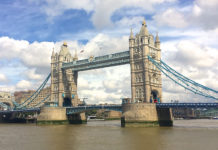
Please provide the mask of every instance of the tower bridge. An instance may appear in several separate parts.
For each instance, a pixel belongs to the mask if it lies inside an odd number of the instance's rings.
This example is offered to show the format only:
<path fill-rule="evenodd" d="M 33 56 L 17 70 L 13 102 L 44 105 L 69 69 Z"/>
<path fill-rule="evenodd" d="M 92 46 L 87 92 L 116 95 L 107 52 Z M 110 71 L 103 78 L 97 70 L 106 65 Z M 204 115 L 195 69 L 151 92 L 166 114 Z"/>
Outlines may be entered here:
<path fill-rule="evenodd" d="M 134 36 L 132 30 L 131 31 L 129 39 L 129 51 L 127 51 L 101 56 L 96 57 L 92 56 L 88 59 L 80 60 L 79 61 L 76 52 L 74 57 L 72 57 L 68 49 L 68 46 L 66 42 L 62 45 L 59 53 L 55 53 L 54 50 L 51 57 L 51 103 L 58 103 L 58 106 L 77 106 L 80 102 L 77 93 L 77 84 L 78 72 L 88 70 L 101 68 L 114 66 L 126 64 L 130 64 L 131 84 L 131 103 L 138 102 L 154 103 L 155 100 L 161 102 L 162 102 L 162 86 L 161 71 L 156 68 L 154 64 L 149 61 L 148 56 L 151 56 L 155 61 L 160 62 L 161 56 L 160 41 L 157 33 L 155 40 L 153 35 L 148 32 L 147 26 L 145 20 L 144 20 L 141 27 L 140 32 Z"/>
<path fill-rule="evenodd" d="M 218 100 L 218 91 L 212 89 L 202 85 L 184 76 L 173 69 L 161 60 L 161 56 L 160 41 L 157 33 L 156 37 L 149 33 L 145 20 L 143 20 L 140 32 L 134 35 L 131 29 L 129 40 L 129 50 L 117 53 L 96 57 L 92 56 L 88 59 L 79 60 L 76 51 L 74 57 L 71 54 L 65 41 L 62 46 L 59 53 L 52 51 L 51 62 L 51 73 L 33 95 L 22 103 L 17 105 L 14 101 L 15 109 L 6 111 L 9 113 L 19 113 L 23 111 L 23 113 L 36 112 L 41 114 L 37 118 L 38 122 L 59 121 L 65 121 L 69 119 L 84 119 L 84 112 L 93 109 L 105 109 L 122 111 L 123 115 L 122 123 L 127 124 L 135 123 L 142 124 L 157 123 L 161 125 L 172 125 L 171 107 L 181 107 L 198 108 L 202 107 L 209 108 L 213 107 L 217 108 L 217 103 L 162 103 L 162 74 L 164 74 L 178 85 L 194 93 L 211 99 Z M 104 68 L 114 66 L 123 65 L 126 64 L 130 64 L 131 86 L 131 96 L 130 101 L 125 102 L 121 105 L 109 106 L 78 106 L 82 104 L 77 93 L 78 77 L 78 72 L 87 70 Z M 45 85 L 51 76 L 51 93 L 38 103 L 31 107 L 29 107 L 40 93 L 45 86 Z M 45 107 L 39 108 L 43 102 Z M 1 115 L 7 112 L 1 112 L 0 113 Z"/>

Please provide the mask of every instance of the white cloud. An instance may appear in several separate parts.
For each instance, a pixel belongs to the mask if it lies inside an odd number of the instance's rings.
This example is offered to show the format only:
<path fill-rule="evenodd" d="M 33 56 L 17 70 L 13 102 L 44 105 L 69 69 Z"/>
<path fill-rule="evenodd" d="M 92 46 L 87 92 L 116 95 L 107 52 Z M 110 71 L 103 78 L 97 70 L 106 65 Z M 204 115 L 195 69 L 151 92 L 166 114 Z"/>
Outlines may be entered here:
<path fill-rule="evenodd" d="M 168 9 L 163 12 L 161 12 L 153 16 L 153 18 L 159 26 L 167 26 L 179 28 L 183 28 L 187 26 L 188 25 L 185 19 L 185 18 L 182 13 L 181 13 L 175 9 L 174 8 L 170 8 Z"/>
<path fill-rule="evenodd" d="M 25 80 L 23 80 L 19 81 L 16 85 L 16 89 L 22 90 L 26 90 L 31 89 L 32 85 L 33 84 L 29 81 Z"/>
<path fill-rule="evenodd" d="M 196 0 L 194 3 L 192 8 L 192 12 L 190 12 L 189 11 L 190 15 L 188 15 L 188 19 L 189 19 L 191 24 L 193 24 L 197 26 L 203 27 L 205 29 L 214 29 L 218 27 L 218 23 L 216 18 L 218 18 L 218 12 L 217 14 L 218 5 L 218 1 L 216 0 L 206 0 L 208 1 L 202 0 Z M 192 14 L 190 13 L 194 13 Z"/>
<path fill-rule="evenodd" d="M 8 80 L 6 76 L 4 74 L 0 73 L 0 82 L 7 82 Z"/>
<path fill-rule="evenodd" d="M 7 37 L 0 37 L 0 58 L 12 59 L 20 55 L 21 50 L 26 49 L 28 47 L 29 43 L 28 41 L 22 40 L 17 40 Z"/>
<path fill-rule="evenodd" d="M 175 54 L 175 60 L 187 65 L 193 65 L 197 67 L 204 68 L 213 67 L 217 62 L 216 57 L 213 57 L 217 55 L 216 52 L 214 55 L 213 50 L 211 53 L 206 47 L 202 47 L 199 45 L 191 41 L 180 41 L 177 46 L 178 50 Z"/>
<path fill-rule="evenodd" d="M 27 77 L 31 80 L 38 80 L 42 79 L 42 75 L 36 73 L 36 69 L 28 69 L 25 73 Z"/>
<path fill-rule="evenodd" d="M 0 37 L 0 54 L 1 52 L 0 58 L 8 59 L 12 60 L 16 58 L 16 59 L 20 59 L 26 66 L 35 67 L 44 67 L 49 66 L 51 53 L 54 46 L 54 43 L 50 42 L 44 42 L 38 43 L 40 42 L 35 42 L 30 44 L 28 41 L 22 40 L 17 40 L 7 37 Z"/>
<path fill-rule="evenodd" d="M 129 0 L 124 0 L 126 1 L 120 0 L 102 0 L 104 1 L 98 0 L 93 0 L 95 1 L 89 0 L 46 0 L 47 4 L 47 5 L 43 7 L 43 11 L 50 17 L 54 17 L 61 14 L 66 10 L 73 9 L 81 10 L 85 10 L 88 13 L 92 12 L 92 16 L 91 19 L 93 23 L 96 28 L 100 29 L 113 26 L 113 24 L 111 20 L 111 16 L 115 13 L 114 12 L 122 8 L 132 8 L 130 7 L 139 8 L 140 10 L 144 10 L 144 12 L 153 12 L 155 11 L 154 6 L 159 4 L 168 2 L 169 3 L 175 2 L 177 0 L 145 0 L 147 1 L 141 0 L 133 0 L 135 1 Z"/>

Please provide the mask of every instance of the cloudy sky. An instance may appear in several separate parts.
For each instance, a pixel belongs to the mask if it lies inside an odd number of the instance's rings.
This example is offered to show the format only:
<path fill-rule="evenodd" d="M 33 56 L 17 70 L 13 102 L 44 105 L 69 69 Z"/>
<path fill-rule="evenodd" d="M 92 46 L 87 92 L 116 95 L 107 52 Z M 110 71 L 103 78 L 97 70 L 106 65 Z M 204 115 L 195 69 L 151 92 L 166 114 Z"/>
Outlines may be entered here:
<path fill-rule="evenodd" d="M 79 59 L 87 58 L 92 55 L 96 56 L 128 50 L 128 38 L 131 27 L 135 34 L 139 32 L 142 20 L 146 18 L 148 28 L 150 33 L 154 34 L 158 31 L 160 36 L 162 53 L 162 60 L 184 75 L 198 82 L 214 89 L 218 90 L 218 15 L 217 11 L 218 7 L 218 0 L 122 0 L 23 0 L 0 0 L 0 90 L 9 90 L 14 91 L 19 90 L 36 89 L 39 84 L 44 80 L 50 71 L 50 57 L 53 49 L 58 52 L 63 41 L 67 41 L 72 54 L 76 51 L 84 49 L 84 53 L 79 53 Z M 79 72 L 78 87 L 78 93 L 81 98 L 88 97 L 87 103 L 120 103 L 120 97 L 130 97 L 130 67 L 128 65 L 114 67 L 83 72 Z M 197 101 L 205 99 L 192 94 L 177 86 L 163 76 L 163 101 L 167 102 L 171 100 L 189 101 Z"/>

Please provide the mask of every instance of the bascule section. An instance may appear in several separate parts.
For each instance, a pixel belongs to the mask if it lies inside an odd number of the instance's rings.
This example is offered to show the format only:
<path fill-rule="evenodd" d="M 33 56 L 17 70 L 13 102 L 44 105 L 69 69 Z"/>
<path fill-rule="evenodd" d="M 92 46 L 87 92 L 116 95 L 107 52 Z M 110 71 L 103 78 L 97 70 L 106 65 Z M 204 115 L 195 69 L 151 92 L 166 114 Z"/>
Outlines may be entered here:
<path fill-rule="evenodd" d="M 51 61 L 51 97 L 50 106 L 69 107 L 74 106 L 78 106 L 81 102 L 78 97 L 77 92 L 77 84 L 78 72 L 73 70 L 72 69 L 72 68 L 63 69 L 62 66 L 65 63 L 67 63 L 78 60 L 76 52 L 74 57 L 72 57 L 69 51 L 68 46 L 66 42 L 65 41 L 61 47 L 61 48 L 59 53 L 52 52 Z"/>
<path fill-rule="evenodd" d="M 146 21 L 144 20 L 141 27 L 140 32 L 135 35 L 135 37 L 131 29 L 129 40 L 130 61 L 131 73 L 131 79 L 132 103 L 139 102 L 154 103 L 161 102 L 162 100 L 162 85 L 161 72 L 157 69 L 155 65 L 151 63 L 148 59 L 148 56 L 152 57 L 152 58 L 158 62 L 160 62 L 161 56 L 160 41 L 157 33 L 154 41 L 154 35 L 150 34 L 147 28 Z"/>

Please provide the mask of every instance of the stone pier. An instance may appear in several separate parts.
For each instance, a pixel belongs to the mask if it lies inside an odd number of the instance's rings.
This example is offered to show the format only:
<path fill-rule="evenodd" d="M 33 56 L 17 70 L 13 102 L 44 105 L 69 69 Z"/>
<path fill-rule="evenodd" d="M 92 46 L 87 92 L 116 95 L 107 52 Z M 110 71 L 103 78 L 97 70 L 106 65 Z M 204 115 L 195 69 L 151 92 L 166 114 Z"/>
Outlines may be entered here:
<path fill-rule="evenodd" d="M 86 118 L 85 113 L 80 113 L 76 114 L 68 115 L 68 119 L 70 124 L 80 124 L 87 123 L 87 119 Z"/>
<path fill-rule="evenodd" d="M 41 111 L 38 117 L 37 118 L 37 124 L 68 124 L 68 119 L 66 113 L 66 108 L 62 107 L 43 107 L 41 110 Z"/>
<path fill-rule="evenodd" d="M 85 113 L 81 113 L 77 114 L 69 115 L 66 114 L 66 108 L 64 107 L 43 107 L 38 117 L 37 118 L 37 124 L 78 124 L 85 123 L 86 121 Z"/>
<path fill-rule="evenodd" d="M 169 109 L 163 108 L 165 109 L 157 109 L 155 103 L 134 103 L 130 104 L 123 104 L 122 109 L 123 112 L 121 120 L 121 126 L 124 127 L 132 126 L 135 127 L 141 127 L 160 126 L 171 126 L 173 125 L 172 116 L 171 110 Z"/>

